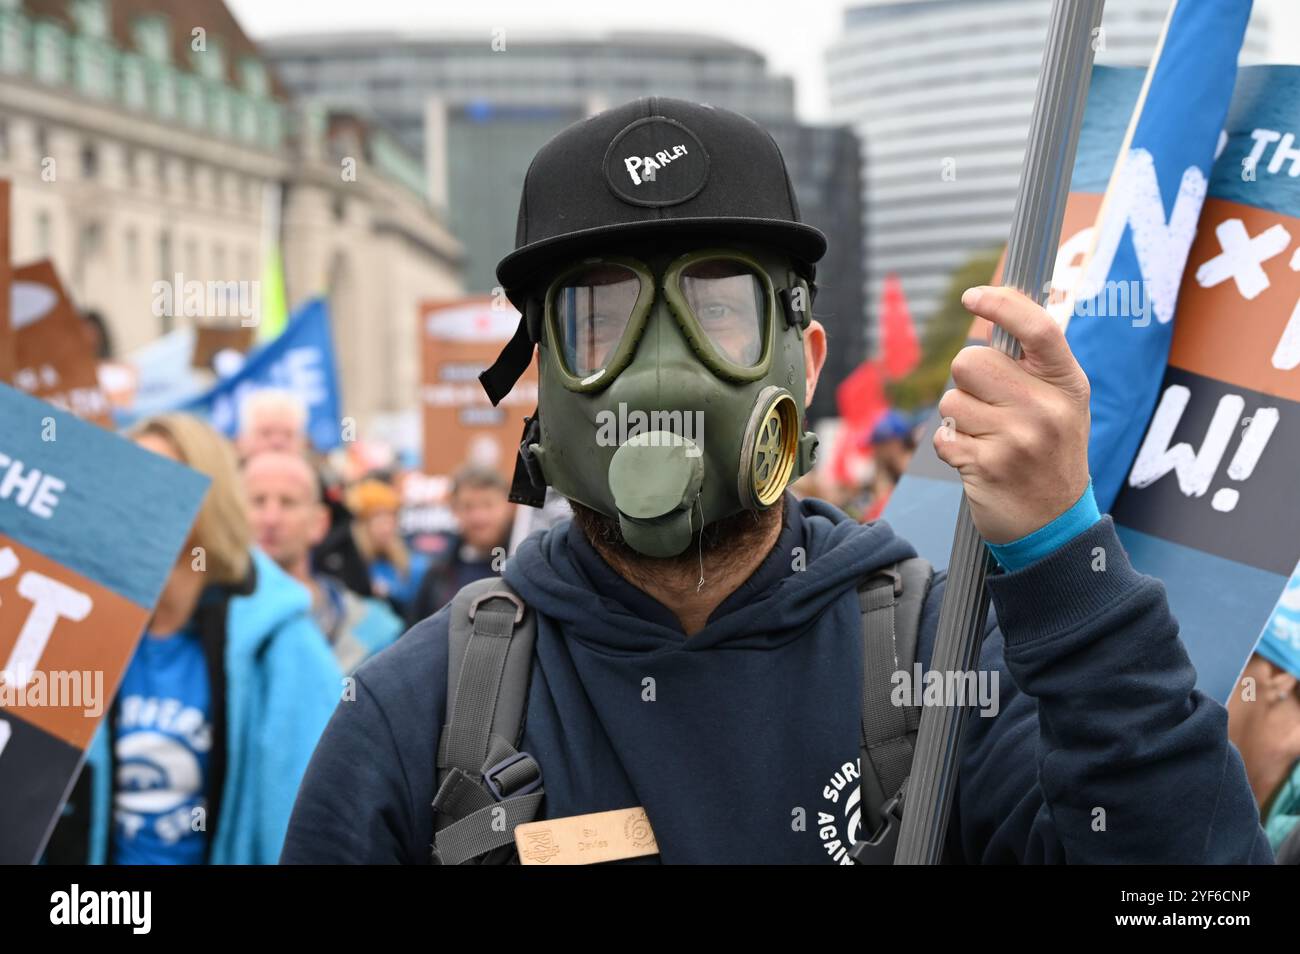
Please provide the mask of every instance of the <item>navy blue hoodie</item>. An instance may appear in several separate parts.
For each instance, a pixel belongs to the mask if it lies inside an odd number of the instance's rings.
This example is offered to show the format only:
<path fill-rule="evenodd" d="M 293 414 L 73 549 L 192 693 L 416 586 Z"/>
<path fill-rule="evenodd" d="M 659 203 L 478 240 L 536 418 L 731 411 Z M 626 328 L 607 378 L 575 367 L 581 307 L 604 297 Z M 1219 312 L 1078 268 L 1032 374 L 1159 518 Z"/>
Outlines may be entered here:
<path fill-rule="evenodd" d="M 540 817 L 559 817 L 641 805 L 650 819 L 664 863 L 842 862 L 855 835 L 862 651 L 856 584 L 871 570 L 915 554 L 883 521 L 863 527 L 824 502 L 786 498 L 784 528 L 775 547 L 749 580 L 720 605 L 701 631 L 687 638 L 672 612 L 616 574 L 570 522 L 528 540 L 506 567 L 505 578 L 538 614 L 537 646 L 522 746 L 541 764 L 546 792 Z M 969 719 L 948 851 L 951 860 L 974 862 L 1267 862 L 1272 860 L 1240 758 L 1227 739 L 1225 709 L 1194 690 L 1195 676 L 1158 582 L 1133 571 L 1107 517 L 1029 568 L 992 577 L 989 584 L 1000 629 L 991 625 L 980 668 L 998 673 L 1000 693 L 997 717 Z M 341 703 L 314 756 L 295 807 L 281 861 L 289 863 L 428 863 L 431 859 L 436 750 L 445 710 L 448 612 L 444 608 L 358 670 L 356 700 Z M 924 610 L 918 659 L 931 656 L 943 588 L 939 578 Z M 1097 571 L 1097 546 L 1105 549 L 1105 569 Z"/>

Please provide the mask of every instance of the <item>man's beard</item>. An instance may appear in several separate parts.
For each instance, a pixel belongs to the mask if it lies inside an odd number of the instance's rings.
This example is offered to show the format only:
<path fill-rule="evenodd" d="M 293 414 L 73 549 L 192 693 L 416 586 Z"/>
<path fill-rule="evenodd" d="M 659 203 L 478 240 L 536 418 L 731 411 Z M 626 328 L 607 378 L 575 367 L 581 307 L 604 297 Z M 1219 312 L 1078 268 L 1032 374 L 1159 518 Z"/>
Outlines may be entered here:
<path fill-rule="evenodd" d="M 764 546 L 774 522 L 784 523 L 784 502 L 767 510 L 757 512 L 745 510 L 714 522 L 694 534 L 688 547 L 676 556 L 660 558 L 647 556 L 635 550 L 626 542 L 617 519 L 570 500 L 574 521 L 600 555 L 618 572 L 635 585 L 644 588 L 646 584 L 670 588 L 705 575 L 704 567 L 727 567 L 752 554 L 755 549 Z"/>

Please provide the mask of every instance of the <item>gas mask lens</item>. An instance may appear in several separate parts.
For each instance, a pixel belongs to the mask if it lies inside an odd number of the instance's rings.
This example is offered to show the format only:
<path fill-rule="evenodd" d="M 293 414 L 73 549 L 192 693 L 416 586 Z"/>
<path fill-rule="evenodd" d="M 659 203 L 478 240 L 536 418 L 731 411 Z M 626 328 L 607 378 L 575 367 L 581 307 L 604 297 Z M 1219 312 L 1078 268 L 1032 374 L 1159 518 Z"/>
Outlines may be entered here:
<path fill-rule="evenodd" d="M 736 365 L 747 368 L 757 366 L 762 356 L 762 345 L 765 338 L 767 314 L 765 285 L 750 266 L 741 261 L 719 258 L 686 264 L 681 270 L 679 280 L 680 291 L 700 329 L 720 355 Z"/>
<path fill-rule="evenodd" d="M 620 264 L 600 263 L 583 267 L 566 278 L 555 291 L 553 304 L 565 362 L 571 374 L 584 377 L 605 367 L 626 331 L 641 292 L 641 278 L 630 268 Z"/>

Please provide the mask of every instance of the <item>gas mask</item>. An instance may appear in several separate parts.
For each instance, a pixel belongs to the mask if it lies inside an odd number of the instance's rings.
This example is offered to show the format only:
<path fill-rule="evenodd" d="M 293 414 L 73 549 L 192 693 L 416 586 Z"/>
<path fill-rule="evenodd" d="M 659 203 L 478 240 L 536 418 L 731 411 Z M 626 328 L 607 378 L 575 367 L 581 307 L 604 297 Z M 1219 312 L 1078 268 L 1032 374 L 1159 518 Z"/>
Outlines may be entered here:
<path fill-rule="evenodd" d="M 804 335 L 809 324 L 817 262 L 826 250 L 825 236 L 800 219 L 793 186 L 774 138 L 752 119 L 717 106 L 650 96 L 599 113 L 562 130 L 537 152 L 525 177 L 513 250 L 497 264 L 499 286 L 524 315 L 513 338 L 480 380 L 494 405 L 504 398 L 537 352 L 540 369 L 538 413 L 527 420 L 510 499 L 540 506 L 546 487 L 618 521 L 627 545 L 649 557 L 670 557 L 683 552 L 700 529 L 734 514 L 778 506 L 787 483 L 811 469 L 817 438 L 806 430 Z"/>
<path fill-rule="evenodd" d="M 538 331 L 540 380 L 539 414 L 520 452 L 560 494 L 618 520 L 627 545 L 647 556 L 668 558 L 684 551 L 700 528 L 742 510 L 759 511 L 777 505 L 787 484 L 811 468 L 817 437 L 804 429 L 805 372 L 803 334 L 809 319 L 811 290 L 785 256 L 748 244 L 678 246 L 669 253 L 662 241 L 625 247 L 627 254 L 586 255 L 561 268 L 529 306 Z"/>

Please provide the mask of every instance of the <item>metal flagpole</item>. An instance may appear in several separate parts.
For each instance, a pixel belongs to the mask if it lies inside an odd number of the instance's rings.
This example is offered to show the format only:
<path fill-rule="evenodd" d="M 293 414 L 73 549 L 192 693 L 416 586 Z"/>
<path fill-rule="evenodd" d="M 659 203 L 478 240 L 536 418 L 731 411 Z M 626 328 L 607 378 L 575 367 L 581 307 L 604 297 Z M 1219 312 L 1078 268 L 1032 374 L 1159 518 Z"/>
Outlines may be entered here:
<path fill-rule="evenodd" d="M 1061 229 L 1104 0 L 1054 0 L 1006 256 L 1003 285 L 1016 288 L 1041 305 L 1045 302 Z M 936 864 L 940 862 L 956 782 L 958 747 L 967 706 L 927 706 L 922 714 L 895 859 L 895 864 Z M 964 493 L 959 510 L 931 668 L 943 673 L 971 671 L 977 662 L 989 605 L 985 581 L 991 559 L 973 523 Z M 991 345 L 1013 357 L 1020 357 L 1020 342 L 999 327 L 994 328 Z"/>

